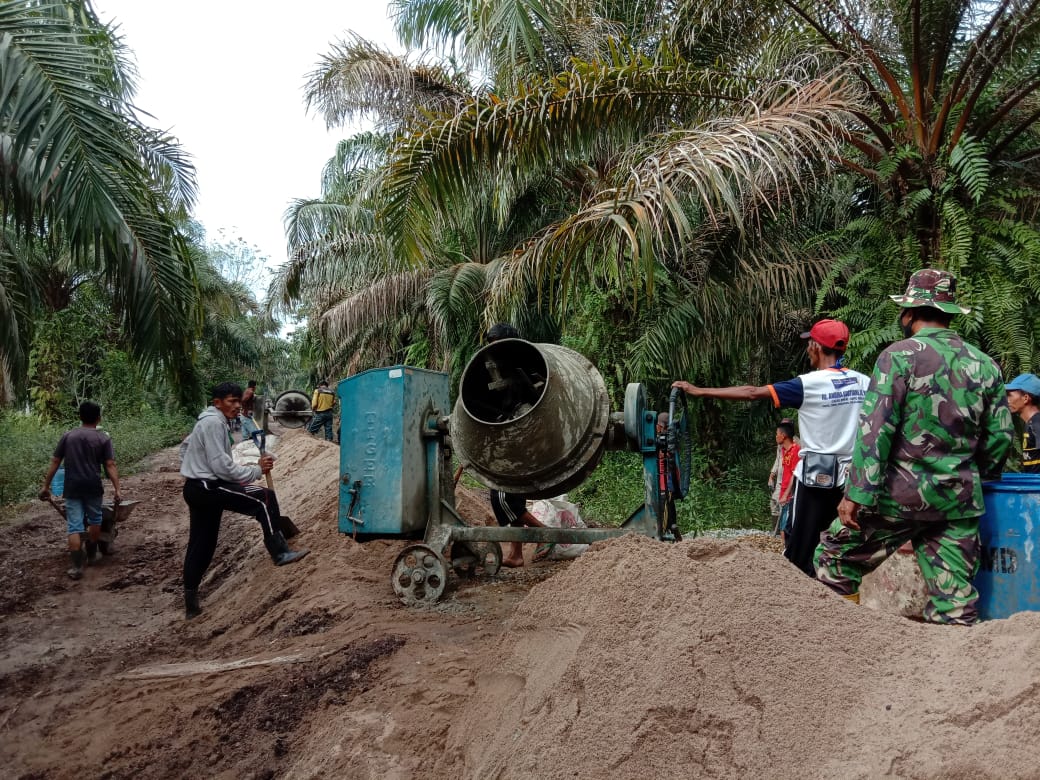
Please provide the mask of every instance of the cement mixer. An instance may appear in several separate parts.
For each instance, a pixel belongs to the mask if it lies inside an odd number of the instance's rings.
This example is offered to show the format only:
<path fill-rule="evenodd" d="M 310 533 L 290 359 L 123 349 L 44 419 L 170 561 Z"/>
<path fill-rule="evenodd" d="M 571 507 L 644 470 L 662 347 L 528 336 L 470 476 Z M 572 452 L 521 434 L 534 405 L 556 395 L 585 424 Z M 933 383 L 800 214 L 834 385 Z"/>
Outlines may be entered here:
<path fill-rule="evenodd" d="M 391 575 L 392 588 L 405 605 L 431 604 L 441 597 L 449 581 L 449 568 L 459 576 L 496 575 L 502 562 L 501 542 L 588 543 L 633 532 L 664 540 L 680 539 L 674 508 L 688 490 L 691 452 L 684 394 L 673 391 L 667 413 L 649 410 L 644 386 L 636 382 L 627 386 L 623 411 L 611 413 L 606 385 L 596 368 L 579 353 L 560 346 L 506 338 L 482 348 L 464 369 L 454 410 L 449 409 L 449 375 L 405 366 L 373 369 L 340 381 L 337 388 L 342 411 L 339 530 L 359 538 L 398 537 L 423 539 L 407 547 L 397 556 Z M 455 511 L 452 454 L 485 485 L 531 498 L 552 498 L 578 485 L 595 469 L 607 449 L 639 452 L 644 462 L 644 501 L 619 528 L 469 527 Z"/>
<path fill-rule="evenodd" d="M 312 419 L 313 415 L 309 397 L 303 391 L 295 390 L 290 390 L 280 393 L 274 400 L 258 395 L 255 404 L 258 413 L 257 426 L 264 431 L 268 430 L 270 420 L 276 420 L 284 427 L 293 429 L 304 427 Z"/>

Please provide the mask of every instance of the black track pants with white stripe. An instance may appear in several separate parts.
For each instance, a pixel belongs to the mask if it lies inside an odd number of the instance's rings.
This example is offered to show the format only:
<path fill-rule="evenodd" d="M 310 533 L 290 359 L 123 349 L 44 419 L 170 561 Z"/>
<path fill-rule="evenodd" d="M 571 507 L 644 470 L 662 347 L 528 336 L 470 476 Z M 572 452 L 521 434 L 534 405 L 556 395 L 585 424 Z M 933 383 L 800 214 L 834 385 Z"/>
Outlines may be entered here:
<path fill-rule="evenodd" d="M 217 545 L 222 514 L 226 510 L 255 517 L 260 524 L 265 540 L 272 536 L 275 519 L 280 515 L 275 492 L 257 485 L 244 486 L 219 480 L 207 480 L 189 479 L 184 483 L 183 496 L 189 509 L 190 523 L 189 539 L 184 562 L 183 582 L 185 589 L 196 590 L 212 560 Z"/>

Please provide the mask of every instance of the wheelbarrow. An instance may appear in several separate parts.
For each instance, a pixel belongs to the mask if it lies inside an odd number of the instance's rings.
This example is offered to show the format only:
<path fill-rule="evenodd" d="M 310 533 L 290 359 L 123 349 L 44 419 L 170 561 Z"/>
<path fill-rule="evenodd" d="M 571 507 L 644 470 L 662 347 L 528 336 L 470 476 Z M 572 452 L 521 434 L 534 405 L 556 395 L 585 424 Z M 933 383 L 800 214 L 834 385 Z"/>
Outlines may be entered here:
<path fill-rule="evenodd" d="M 116 504 L 111 500 L 105 500 L 102 504 L 102 514 L 101 533 L 97 543 L 97 551 L 106 557 L 115 553 L 115 539 L 118 534 L 118 524 L 127 520 L 135 507 L 141 501 L 133 500 L 123 500 Z M 67 518 L 63 499 L 58 499 L 48 496 L 48 501 L 63 518 Z M 92 546 L 84 532 L 81 536 L 88 551 L 88 557 L 93 558 Z"/>

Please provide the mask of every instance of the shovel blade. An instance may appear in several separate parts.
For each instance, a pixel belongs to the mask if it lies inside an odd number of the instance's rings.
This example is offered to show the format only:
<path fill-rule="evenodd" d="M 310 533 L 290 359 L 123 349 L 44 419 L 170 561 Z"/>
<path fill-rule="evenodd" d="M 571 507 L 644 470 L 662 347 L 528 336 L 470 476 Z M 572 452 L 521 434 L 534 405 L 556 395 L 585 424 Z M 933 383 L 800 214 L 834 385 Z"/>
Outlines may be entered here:
<path fill-rule="evenodd" d="M 290 518 L 285 516 L 280 516 L 277 521 L 277 530 L 280 531 L 285 539 L 289 539 L 298 535 L 300 531 Z"/>

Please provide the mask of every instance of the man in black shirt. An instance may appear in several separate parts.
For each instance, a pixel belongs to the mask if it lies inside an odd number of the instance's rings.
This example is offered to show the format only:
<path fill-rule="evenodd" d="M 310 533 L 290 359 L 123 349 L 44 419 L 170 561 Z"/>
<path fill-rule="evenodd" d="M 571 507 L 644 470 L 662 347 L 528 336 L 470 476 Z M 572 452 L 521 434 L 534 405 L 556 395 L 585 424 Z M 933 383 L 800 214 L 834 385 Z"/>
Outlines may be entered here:
<path fill-rule="evenodd" d="M 1030 372 L 1016 377 L 1005 386 L 1009 407 L 1024 423 L 1022 443 L 1022 471 L 1028 473 L 1040 473 L 1040 378 Z"/>
<path fill-rule="evenodd" d="M 80 535 L 86 530 L 89 547 L 96 545 L 101 534 L 103 487 L 99 471 L 103 467 L 112 482 L 116 505 L 121 499 L 118 470 L 116 466 L 111 438 L 104 432 L 96 429 L 101 417 L 100 406 L 87 400 L 78 407 L 82 425 L 64 434 L 56 447 L 38 497 L 42 500 L 49 500 L 51 480 L 64 461 L 65 467 L 65 482 L 64 491 L 69 551 L 71 566 L 67 573 L 70 578 L 77 580 L 82 578 L 85 556 Z"/>

